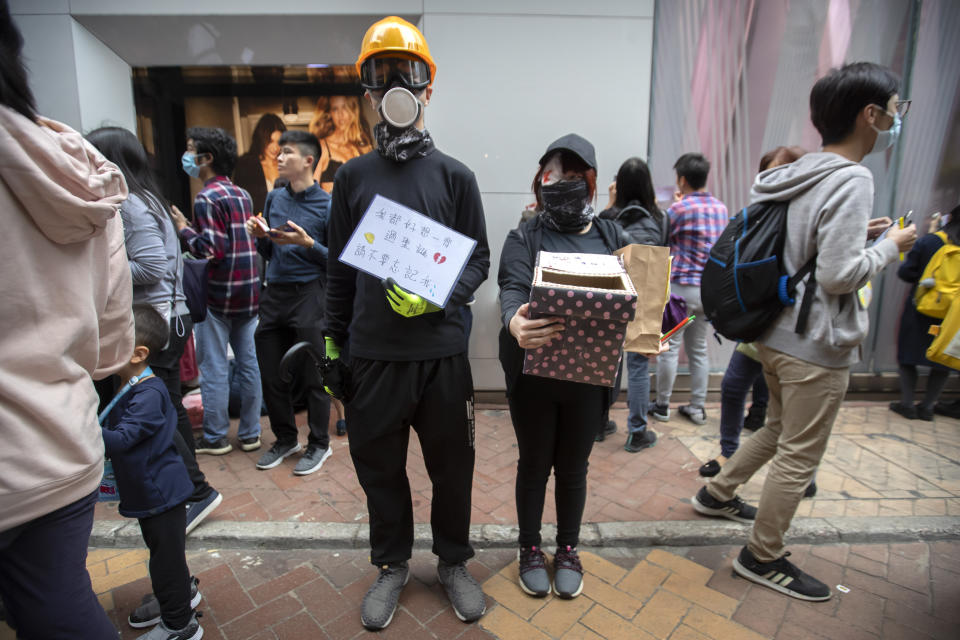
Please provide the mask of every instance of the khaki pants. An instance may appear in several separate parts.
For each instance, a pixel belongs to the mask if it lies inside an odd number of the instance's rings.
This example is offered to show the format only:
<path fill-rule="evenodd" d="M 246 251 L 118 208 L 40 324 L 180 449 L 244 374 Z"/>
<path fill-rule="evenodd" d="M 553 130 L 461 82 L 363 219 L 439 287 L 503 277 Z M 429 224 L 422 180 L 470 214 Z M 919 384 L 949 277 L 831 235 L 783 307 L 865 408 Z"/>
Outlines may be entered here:
<path fill-rule="evenodd" d="M 748 547 L 759 562 L 770 562 L 784 556 L 784 537 L 802 497 L 825 451 L 827 442 L 847 388 L 849 377 L 849 368 L 827 368 L 804 361 L 758 344 L 759 357 L 770 392 L 766 425 L 739 448 L 708 486 L 709 494 L 723 502 L 733 498 L 739 486 L 749 480 L 760 467 L 771 461 Z"/>

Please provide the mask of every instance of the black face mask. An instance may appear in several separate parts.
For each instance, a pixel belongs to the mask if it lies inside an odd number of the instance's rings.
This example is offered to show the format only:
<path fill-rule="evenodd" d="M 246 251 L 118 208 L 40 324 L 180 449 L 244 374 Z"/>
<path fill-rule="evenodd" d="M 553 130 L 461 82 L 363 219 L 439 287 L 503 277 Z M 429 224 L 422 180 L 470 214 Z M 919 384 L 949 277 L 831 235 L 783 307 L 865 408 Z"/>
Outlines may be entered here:
<path fill-rule="evenodd" d="M 428 131 L 420 130 L 413 126 L 400 130 L 393 127 L 383 121 L 374 126 L 374 134 L 377 152 L 382 156 L 396 162 L 404 162 L 413 158 L 424 157 L 432 153 L 435 148 L 433 141 Z"/>
<path fill-rule="evenodd" d="M 563 233 L 568 233 L 581 231 L 591 222 L 593 210 L 588 204 L 589 191 L 585 180 L 573 180 L 571 181 L 562 181 L 549 185 L 541 185 L 541 198 L 543 210 L 540 214 L 544 224 L 548 228 Z"/>

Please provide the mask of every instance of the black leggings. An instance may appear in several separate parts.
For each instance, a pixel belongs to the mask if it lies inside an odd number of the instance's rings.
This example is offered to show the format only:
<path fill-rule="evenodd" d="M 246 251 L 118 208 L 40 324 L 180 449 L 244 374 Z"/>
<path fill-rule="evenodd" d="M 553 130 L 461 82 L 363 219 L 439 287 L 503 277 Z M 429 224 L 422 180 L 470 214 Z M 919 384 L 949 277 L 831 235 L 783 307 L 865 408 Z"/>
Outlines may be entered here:
<path fill-rule="evenodd" d="M 579 542 L 580 526 L 586 499 L 586 480 L 589 457 L 601 418 L 608 389 L 592 385 L 522 375 L 509 399 L 511 416 L 518 442 L 519 455 L 516 485 L 516 500 L 520 532 L 519 544 L 524 547 L 541 545 L 540 533 L 547 481 L 553 468 L 555 476 L 555 498 L 557 518 L 557 545 L 576 547 Z"/>
<path fill-rule="evenodd" d="M 159 603 L 164 624 L 171 630 L 181 629 L 188 624 L 192 616 L 191 603 L 190 575 L 185 556 L 185 540 L 186 516 L 185 505 L 182 504 L 166 512 L 154 516 L 138 519 L 143 538 L 150 552 L 149 564 L 150 576 L 153 592 Z"/>
<path fill-rule="evenodd" d="M 948 379 L 949 371 L 935 367 L 930 369 L 923 400 L 921 404 L 926 410 L 932 410 L 938 399 Z M 901 391 L 901 404 L 908 406 L 912 406 L 914 402 L 914 392 L 918 379 L 917 366 L 900 364 L 899 368 Z"/>

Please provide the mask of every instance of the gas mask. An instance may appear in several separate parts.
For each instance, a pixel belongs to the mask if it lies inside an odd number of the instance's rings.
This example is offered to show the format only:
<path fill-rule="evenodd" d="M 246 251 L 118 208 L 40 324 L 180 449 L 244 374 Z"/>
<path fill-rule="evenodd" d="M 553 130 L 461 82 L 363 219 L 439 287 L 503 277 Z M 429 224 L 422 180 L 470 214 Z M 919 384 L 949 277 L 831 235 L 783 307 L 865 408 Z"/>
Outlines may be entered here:
<path fill-rule="evenodd" d="M 397 129 L 405 129 L 415 124 L 422 114 L 424 106 L 421 98 L 430 81 L 430 69 L 426 62 L 414 57 L 393 56 L 368 58 L 361 67 L 361 85 L 370 92 L 373 97 L 375 107 L 385 122 Z M 384 92 L 379 99 L 372 92 Z"/>

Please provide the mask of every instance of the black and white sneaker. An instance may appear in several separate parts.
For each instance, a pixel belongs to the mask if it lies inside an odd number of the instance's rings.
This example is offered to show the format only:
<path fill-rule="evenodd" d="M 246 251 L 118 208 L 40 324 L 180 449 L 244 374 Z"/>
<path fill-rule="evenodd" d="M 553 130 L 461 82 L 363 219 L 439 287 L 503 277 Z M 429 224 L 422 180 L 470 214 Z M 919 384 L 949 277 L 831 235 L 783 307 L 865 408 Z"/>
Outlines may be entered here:
<path fill-rule="evenodd" d="M 764 563 L 758 561 L 745 545 L 733 563 L 733 567 L 737 574 L 748 580 L 780 592 L 795 598 L 807 601 L 825 601 L 831 598 L 831 591 L 828 586 L 804 572 L 791 562 L 787 560 L 788 552 L 782 557 L 772 562 Z"/>
<path fill-rule="evenodd" d="M 154 594 L 150 593 L 142 598 L 142 602 L 128 617 L 128 625 L 134 628 L 145 628 L 157 625 L 161 622 L 161 612 L 159 602 Z M 195 577 L 191 577 L 190 591 L 191 595 L 190 605 L 191 609 L 196 609 L 202 598 L 198 588 L 199 580 Z"/>
<path fill-rule="evenodd" d="M 718 500 L 709 494 L 704 485 L 691 500 L 693 507 L 698 513 L 709 516 L 722 517 L 739 522 L 750 524 L 755 520 L 757 509 L 736 496 L 731 500 L 724 502 Z"/>
<path fill-rule="evenodd" d="M 657 404 L 655 403 L 649 407 L 648 414 L 657 420 L 663 422 L 668 422 L 670 419 L 670 409 L 669 404 Z"/>

